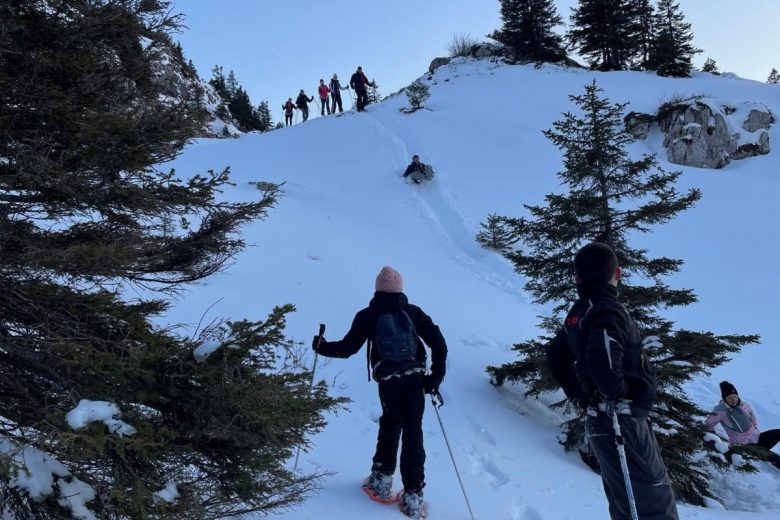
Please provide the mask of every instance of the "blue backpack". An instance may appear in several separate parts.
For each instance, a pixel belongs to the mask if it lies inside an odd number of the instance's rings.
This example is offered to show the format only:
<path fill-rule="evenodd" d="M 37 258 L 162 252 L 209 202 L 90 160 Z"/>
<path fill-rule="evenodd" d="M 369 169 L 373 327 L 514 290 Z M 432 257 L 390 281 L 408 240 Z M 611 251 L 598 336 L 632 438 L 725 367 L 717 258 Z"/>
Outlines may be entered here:
<path fill-rule="evenodd" d="M 418 344 L 417 335 L 412 320 L 404 310 L 381 313 L 378 317 L 374 337 L 372 343 L 381 361 L 373 367 L 375 371 L 384 360 L 390 362 L 399 369 L 417 362 L 417 354 Z M 370 348 L 366 357 L 370 357 Z"/>
<path fill-rule="evenodd" d="M 417 349 L 417 335 L 412 320 L 404 310 L 380 314 L 377 321 L 374 343 L 382 360 L 397 362 L 412 361 L 416 359 Z"/>

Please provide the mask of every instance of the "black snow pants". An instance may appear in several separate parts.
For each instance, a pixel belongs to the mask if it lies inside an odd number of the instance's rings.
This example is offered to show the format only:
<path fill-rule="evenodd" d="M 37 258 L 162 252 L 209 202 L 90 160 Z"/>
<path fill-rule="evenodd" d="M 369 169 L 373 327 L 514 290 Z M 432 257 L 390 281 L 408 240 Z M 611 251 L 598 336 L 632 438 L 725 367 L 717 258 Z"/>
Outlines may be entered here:
<path fill-rule="evenodd" d="M 328 98 L 320 98 L 321 112 L 321 116 L 325 116 L 325 112 L 327 109 L 327 113 L 329 116 L 331 112 L 330 107 L 328 102 Z"/>
<path fill-rule="evenodd" d="M 357 100 L 356 105 L 357 111 L 363 111 L 368 104 L 368 97 L 366 89 L 356 89 L 355 92 L 356 92 Z"/>
<path fill-rule="evenodd" d="M 768 430 L 760 433 L 759 438 L 756 444 L 762 446 L 767 450 L 771 451 L 774 446 L 780 443 L 780 429 L 774 429 L 772 430 Z M 780 455 L 774 452 L 771 452 L 770 457 L 770 462 L 780 470 Z"/>
<path fill-rule="evenodd" d="M 374 456 L 372 469 L 376 469 L 385 474 L 394 474 L 396 467 L 399 439 L 402 440 L 400 468 L 404 489 L 411 491 L 420 491 L 424 485 L 424 471 L 425 453 L 423 443 L 422 421 L 425 405 L 422 374 L 418 373 L 378 382 L 379 394 L 382 407 L 382 415 L 379 421 L 379 430 L 376 451 Z"/>
<path fill-rule="evenodd" d="M 302 120 L 303 122 L 307 121 L 309 114 L 309 107 L 306 105 L 302 107 L 300 107 L 300 109 L 302 113 Z"/>
<path fill-rule="evenodd" d="M 649 420 L 628 415 L 619 415 L 619 422 L 624 441 L 629 473 L 639 518 L 643 520 L 678 520 L 678 514 L 670 480 Z M 588 414 L 586 421 L 586 428 L 588 439 L 599 462 L 604 489 L 609 505 L 609 512 L 612 520 L 631 520 L 631 514 L 621 464 L 615 442 L 612 418 L 600 411 L 596 416 Z"/>
<path fill-rule="evenodd" d="M 335 91 L 331 93 L 331 112 L 336 114 L 336 107 L 338 103 L 338 108 L 339 112 L 343 112 L 342 102 L 341 95 L 339 91 Z"/>
<path fill-rule="evenodd" d="M 289 114 L 285 114 L 285 122 L 286 126 L 289 126 L 293 124 L 293 114 L 291 113 Z"/>

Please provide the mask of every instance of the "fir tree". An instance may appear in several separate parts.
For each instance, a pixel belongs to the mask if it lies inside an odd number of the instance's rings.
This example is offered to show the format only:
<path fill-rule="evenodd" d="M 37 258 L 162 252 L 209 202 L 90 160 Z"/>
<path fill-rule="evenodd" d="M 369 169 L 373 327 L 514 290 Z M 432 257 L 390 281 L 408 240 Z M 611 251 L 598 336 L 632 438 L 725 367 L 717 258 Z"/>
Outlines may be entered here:
<path fill-rule="evenodd" d="M 248 132 L 262 129 L 258 112 L 255 110 L 247 93 L 241 86 L 236 86 L 232 93 L 231 99 L 227 105 L 239 129 L 244 132 Z M 231 71 L 231 76 L 234 74 Z"/>
<path fill-rule="evenodd" d="M 653 67 L 660 76 L 685 77 L 690 76 L 693 55 L 702 51 L 692 46 L 693 35 L 690 23 L 685 22 L 684 15 L 681 11 L 678 3 L 674 0 L 659 0 L 654 18 L 656 31 L 656 39 L 654 47 L 652 62 Z"/>
<path fill-rule="evenodd" d="M 658 166 L 655 156 L 644 156 L 638 160 L 630 160 L 625 147 L 635 139 L 623 127 L 624 104 L 612 104 L 595 83 L 585 86 L 585 94 L 569 96 L 578 107 L 577 114 L 568 112 L 544 134 L 564 153 L 564 170 L 557 174 L 569 193 L 547 195 L 545 206 L 526 206 L 529 218 L 492 217 L 499 227 L 498 234 L 519 245 L 504 254 L 527 280 L 525 287 L 537 304 L 553 304 L 552 313 L 542 319 L 542 327 L 549 335 L 517 344 L 514 348 L 521 356 L 521 360 L 488 369 L 495 384 L 511 381 L 523 381 L 527 386 L 527 395 L 534 396 L 558 389 L 545 360 L 546 346 L 561 323 L 563 315 L 577 297 L 574 284 L 573 255 L 582 245 L 596 240 L 608 243 L 616 250 L 622 270 L 621 300 L 646 336 L 655 335 L 664 343 L 645 350 L 658 369 L 658 396 L 650 417 L 656 425 L 663 456 L 679 498 L 698 505 L 711 495 L 703 465 L 695 456 L 710 447 L 704 446 L 702 420 L 703 413 L 683 391 L 682 384 L 721 364 L 744 345 L 757 341 L 757 336 L 716 336 L 712 333 L 673 330 L 673 323 L 658 314 L 658 309 L 691 304 L 697 300 L 690 289 L 672 289 L 661 279 L 678 271 L 684 262 L 669 258 L 651 258 L 647 251 L 630 243 L 638 233 L 649 232 L 653 226 L 667 222 L 699 200 L 701 194 L 696 188 L 681 194 L 674 186 L 682 172 L 666 172 Z M 567 447 L 573 448 L 581 437 L 583 426 L 580 417 L 566 423 Z"/>
<path fill-rule="evenodd" d="M 711 58 L 707 58 L 702 68 L 702 71 L 718 75 L 720 74 L 715 60 Z"/>
<path fill-rule="evenodd" d="M 257 112 L 259 120 L 259 129 L 263 132 L 274 129 L 274 124 L 272 120 L 271 112 L 267 101 L 262 101 L 258 107 Z"/>
<path fill-rule="evenodd" d="M 632 40 L 635 44 L 633 51 L 632 68 L 643 70 L 649 70 L 653 67 L 651 62 L 656 36 L 653 6 L 650 0 L 631 0 L 629 6 L 631 10 Z"/>
<path fill-rule="evenodd" d="M 631 3 L 635 0 L 579 0 L 577 7 L 572 10 L 568 38 L 572 47 L 587 59 L 591 68 L 605 71 L 627 69 L 636 53 L 636 28 L 634 10 Z"/>
<path fill-rule="evenodd" d="M 780 84 L 780 72 L 779 74 L 776 68 L 772 68 L 772 69 L 767 79 L 767 83 L 770 84 Z"/>
<path fill-rule="evenodd" d="M 416 111 L 423 107 L 424 102 L 430 97 L 429 88 L 426 84 L 419 80 L 417 80 L 406 88 L 406 94 L 411 107 L 411 111 Z"/>
<path fill-rule="evenodd" d="M 382 97 L 377 86 L 376 82 L 372 80 L 373 85 L 369 84 L 367 87 L 367 104 L 377 103 L 381 101 Z"/>
<path fill-rule="evenodd" d="M 222 269 L 245 245 L 238 234 L 245 223 L 263 217 L 279 196 L 278 186 L 267 184 L 254 202 L 228 202 L 217 194 L 229 184 L 229 170 L 205 172 L 186 179 L 155 165 L 174 159 L 203 126 L 208 116 L 191 101 L 194 91 L 170 98 L 170 79 L 190 75 L 170 36 L 180 27 L 168 1 L 46 0 L 0 3 L 0 93 L 0 313 L 0 511 L 12 518 L 70 518 L 68 493 L 61 478 L 54 478 L 59 494 L 35 501 L 13 481 L 27 472 L 21 450 L 34 447 L 61 461 L 69 474 L 98 492 L 86 505 L 95 518 L 224 518 L 296 504 L 315 483 L 315 475 L 296 475 L 285 469 L 284 461 L 324 424 L 323 414 L 337 405 L 322 383 L 309 392 L 309 372 L 284 370 L 282 362 L 292 343 L 284 337 L 285 317 L 293 307 L 274 308 L 265 320 L 215 323 L 191 334 L 157 323 L 171 303 L 168 297 Z M 73 430 L 65 417 L 83 399 L 114 403 L 123 420 L 137 430 L 125 437 L 98 422 Z M 155 500 L 153 493 L 176 481 L 181 497 L 171 504 Z M 219 349 L 199 364 L 193 350 L 208 340 Z"/>
<path fill-rule="evenodd" d="M 566 57 L 566 53 L 563 47 L 563 38 L 554 32 L 554 28 L 563 24 L 563 19 L 559 16 L 552 0 L 500 0 L 501 8 L 502 28 L 494 33 L 491 37 L 511 48 L 516 58 L 537 61 L 560 61 Z"/>

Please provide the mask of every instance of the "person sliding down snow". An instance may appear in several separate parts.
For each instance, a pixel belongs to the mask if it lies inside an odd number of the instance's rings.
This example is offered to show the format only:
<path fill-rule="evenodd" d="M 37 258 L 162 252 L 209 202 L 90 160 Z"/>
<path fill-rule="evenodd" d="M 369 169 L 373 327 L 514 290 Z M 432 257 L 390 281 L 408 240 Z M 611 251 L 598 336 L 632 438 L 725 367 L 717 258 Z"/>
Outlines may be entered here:
<path fill-rule="evenodd" d="M 423 164 L 419 159 L 419 155 L 413 155 L 412 162 L 407 167 L 403 175 L 404 179 L 409 176 L 416 184 L 420 184 L 423 180 L 432 180 L 433 176 L 433 170 L 431 166 Z"/>
<path fill-rule="evenodd" d="M 368 340 L 367 361 L 370 365 L 369 380 L 372 374 L 377 383 L 382 410 L 376 448 L 370 475 L 364 483 L 364 489 L 374 500 L 392 502 L 392 481 L 396 466 L 399 438 L 402 437 L 400 468 L 404 489 L 399 498 L 401 510 L 408 516 L 418 518 L 422 515 L 425 453 L 423 443 L 422 419 L 425 406 L 424 393 L 438 394 L 438 388 L 444 379 L 447 346 L 439 328 L 423 310 L 409 302 L 403 291 L 403 280 L 401 274 L 388 266 L 382 268 L 375 281 L 375 293 L 368 306 L 357 313 L 347 334 L 339 341 L 325 341 L 316 336 L 312 345 L 316 352 L 326 357 L 347 358 L 358 352 Z M 425 374 L 426 353 L 422 340 L 431 350 L 431 374 Z"/>
<path fill-rule="evenodd" d="M 720 385 L 722 399 L 704 423 L 711 432 L 719 423 L 725 429 L 730 443 L 736 445 L 754 445 L 761 446 L 769 452 L 769 459 L 776 468 L 780 469 L 780 456 L 770 450 L 780 442 L 780 429 L 776 429 L 760 432 L 757 426 L 757 418 L 750 404 L 741 400 L 734 385 L 727 381 L 722 381 Z"/>

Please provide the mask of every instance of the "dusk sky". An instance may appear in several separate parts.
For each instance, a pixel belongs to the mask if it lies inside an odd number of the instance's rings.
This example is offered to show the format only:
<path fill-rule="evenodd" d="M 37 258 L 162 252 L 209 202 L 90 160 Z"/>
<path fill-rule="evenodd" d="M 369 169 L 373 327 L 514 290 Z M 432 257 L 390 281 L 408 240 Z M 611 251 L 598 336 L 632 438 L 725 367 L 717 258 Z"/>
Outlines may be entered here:
<path fill-rule="evenodd" d="M 337 0 L 291 2 L 274 0 L 177 0 L 174 8 L 184 14 L 187 27 L 179 37 L 187 57 L 192 59 L 204 79 L 210 79 L 213 65 L 220 64 L 226 72 L 233 70 L 255 104 L 263 100 L 269 101 L 275 121 L 281 119 L 281 105 L 289 97 L 295 97 L 301 88 L 313 96 L 320 78 L 327 80 L 336 72 L 344 85 L 359 64 L 369 77 L 377 81 L 381 95 L 393 93 L 423 74 L 434 57 L 447 55 L 447 48 L 455 33 L 466 33 L 478 40 L 500 26 L 499 1 L 489 0 Z M 708 56 L 715 59 L 721 71 L 733 72 L 743 77 L 764 81 L 773 67 L 780 67 L 780 33 L 776 29 L 780 15 L 780 0 L 681 0 L 680 4 L 694 31 L 694 44 L 705 51 L 695 57 L 694 64 L 699 67 Z M 575 0 L 556 0 L 558 10 L 566 22 Z M 350 105 L 349 95 L 344 91 L 345 109 Z M 497 100 L 474 100 L 487 106 Z"/>

